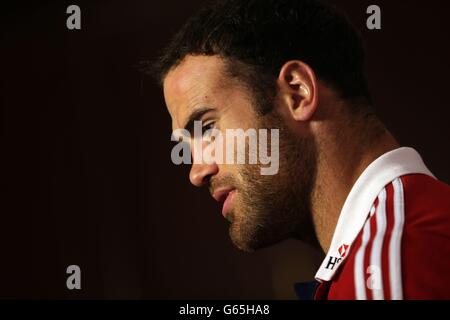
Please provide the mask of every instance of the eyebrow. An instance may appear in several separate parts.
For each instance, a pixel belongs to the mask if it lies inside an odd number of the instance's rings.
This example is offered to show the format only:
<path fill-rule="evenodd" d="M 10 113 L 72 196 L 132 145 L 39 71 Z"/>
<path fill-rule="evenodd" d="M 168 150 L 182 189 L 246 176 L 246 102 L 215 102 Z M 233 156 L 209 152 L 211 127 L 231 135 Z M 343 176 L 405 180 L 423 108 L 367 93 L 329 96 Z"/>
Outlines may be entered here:
<path fill-rule="evenodd" d="M 214 110 L 213 108 L 209 107 L 203 107 L 194 111 L 189 115 L 188 119 L 185 124 L 183 128 L 189 132 L 192 132 L 194 127 L 194 122 L 196 121 L 200 121 L 203 115 L 209 112 Z"/>

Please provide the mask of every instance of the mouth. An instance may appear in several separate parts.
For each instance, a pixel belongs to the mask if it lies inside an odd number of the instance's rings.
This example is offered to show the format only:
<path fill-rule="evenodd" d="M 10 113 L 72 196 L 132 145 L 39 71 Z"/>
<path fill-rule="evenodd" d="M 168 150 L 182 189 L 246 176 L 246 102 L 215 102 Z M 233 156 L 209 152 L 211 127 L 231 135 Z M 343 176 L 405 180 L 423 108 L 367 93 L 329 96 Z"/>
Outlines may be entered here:
<path fill-rule="evenodd" d="M 213 195 L 212 195 L 215 200 L 221 203 L 222 203 L 222 215 L 226 218 L 227 213 L 230 211 L 236 191 L 236 189 L 232 188 L 222 188 L 215 191 L 214 191 Z"/>

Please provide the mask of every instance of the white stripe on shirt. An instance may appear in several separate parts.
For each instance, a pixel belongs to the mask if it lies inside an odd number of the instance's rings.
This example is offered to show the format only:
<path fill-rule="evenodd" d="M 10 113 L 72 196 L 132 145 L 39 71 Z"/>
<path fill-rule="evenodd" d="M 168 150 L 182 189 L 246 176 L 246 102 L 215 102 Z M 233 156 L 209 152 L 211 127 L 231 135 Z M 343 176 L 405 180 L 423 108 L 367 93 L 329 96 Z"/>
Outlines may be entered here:
<path fill-rule="evenodd" d="M 394 195 L 394 225 L 391 238 L 389 245 L 389 274 L 390 278 L 391 300 L 402 300 L 403 296 L 401 270 L 401 240 L 404 222 L 404 201 L 403 186 L 400 178 L 398 178 L 393 181 Z"/>

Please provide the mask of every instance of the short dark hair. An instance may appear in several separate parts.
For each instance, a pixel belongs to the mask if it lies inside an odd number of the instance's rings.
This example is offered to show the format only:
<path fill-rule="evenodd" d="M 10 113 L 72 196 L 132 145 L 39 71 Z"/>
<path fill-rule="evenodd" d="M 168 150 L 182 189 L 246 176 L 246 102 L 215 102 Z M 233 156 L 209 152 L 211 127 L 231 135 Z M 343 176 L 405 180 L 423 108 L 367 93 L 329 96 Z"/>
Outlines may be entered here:
<path fill-rule="evenodd" d="M 361 37 L 358 32 L 344 15 L 329 4 L 316 0 L 220 0 L 205 7 L 189 19 L 173 38 L 155 64 L 157 76 L 161 84 L 169 71 L 176 66 L 188 55 L 217 55 L 229 62 L 228 73 L 238 78 L 251 89 L 254 93 L 265 101 L 276 94 L 276 80 L 283 64 L 290 60 L 300 60 L 308 64 L 315 72 L 319 79 L 336 90 L 342 99 L 363 98 L 370 103 L 371 99 L 364 71 L 365 55 Z M 271 102 L 262 107 L 264 113 L 271 109 Z"/>

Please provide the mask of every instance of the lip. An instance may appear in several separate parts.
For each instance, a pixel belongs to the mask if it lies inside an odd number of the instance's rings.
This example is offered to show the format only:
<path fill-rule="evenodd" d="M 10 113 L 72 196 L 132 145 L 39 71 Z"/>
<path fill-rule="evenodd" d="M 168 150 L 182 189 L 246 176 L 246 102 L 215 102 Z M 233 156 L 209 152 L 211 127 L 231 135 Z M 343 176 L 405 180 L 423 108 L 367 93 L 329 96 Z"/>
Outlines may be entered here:
<path fill-rule="evenodd" d="M 222 203 L 223 205 L 222 210 L 222 214 L 225 218 L 227 216 L 226 215 L 229 211 L 231 207 L 232 203 L 236 190 L 233 188 L 223 188 L 216 190 L 212 195 L 215 200 Z"/>

